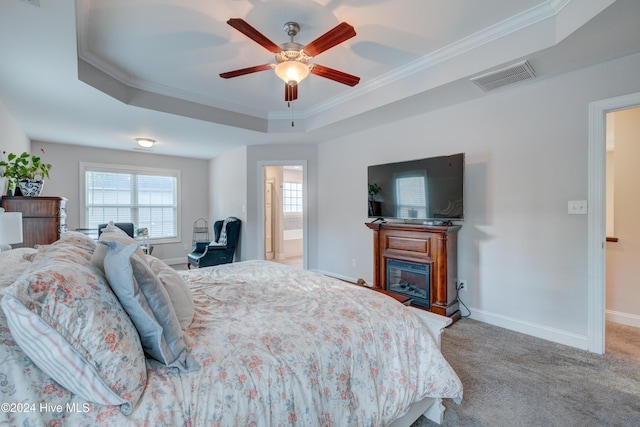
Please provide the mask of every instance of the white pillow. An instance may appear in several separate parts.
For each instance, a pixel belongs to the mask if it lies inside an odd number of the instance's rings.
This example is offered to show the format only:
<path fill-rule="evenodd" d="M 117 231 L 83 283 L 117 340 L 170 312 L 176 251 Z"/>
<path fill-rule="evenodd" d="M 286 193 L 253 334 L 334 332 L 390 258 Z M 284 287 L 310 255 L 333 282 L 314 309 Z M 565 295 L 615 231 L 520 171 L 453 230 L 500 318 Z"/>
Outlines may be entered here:
<path fill-rule="evenodd" d="M 100 242 L 117 241 L 126 246 L 133 244 L 137 244 L 137 249 L 134 255 L 137 256 L 148 265 L 145 254 L 134 239 L 129 236 L 121 229 L 114 225 L 113 221 L 110 221 L 104 229 L 103 227 L 99 240 Z M 107 245 L 102 244 L 98 244 L 91 258 L 91 262 L 103 271 L 104 271 L 104 259 L 107 253 L 108 249 Z"/>
<path fill-rule="evenodd" d="M 153 256 L 148 255 L 147 258 L 148 263 L 151 269 L 161 281 L 170 297 L 180 324 L 182 329 L 188 329 L 193 319 L 195 311 L 193 296 L 191 290 L 186 282 L 176 271 L 161 260 Z"/>

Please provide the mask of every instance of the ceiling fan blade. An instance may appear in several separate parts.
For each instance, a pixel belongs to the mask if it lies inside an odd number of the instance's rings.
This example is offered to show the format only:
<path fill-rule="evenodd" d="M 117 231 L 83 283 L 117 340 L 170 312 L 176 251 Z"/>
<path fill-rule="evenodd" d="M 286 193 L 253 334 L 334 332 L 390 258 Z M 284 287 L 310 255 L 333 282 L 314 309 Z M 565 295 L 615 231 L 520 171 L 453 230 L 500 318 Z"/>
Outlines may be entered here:
<path fill-rule="evenodd" d="M 285 84 L 285 101 L 287 102 L 296 100 L 298 97 L 298 86 L 297 84 L 292 86 L 286 83 Z"/>
<path fill-rule="evenodd" d="M 231 18 L 226 22 L 231 26 L 245 35 L 262 46 L 266 49 L 273 53 L 279 53 L 283 50 L 279 46 L 274 43 L 252 26 L 242 19 L 238 18 Z"/>
<path fill-rule="evenodd" d="M 336 81 L 337 82 L 350 86 L 354 86 L 358 84 L 361 78 L 343 72 L 320 65 L 314 64 L 311 69 L 310 72 L 315 75 Z"/>
<path fill-rule="evenodd" d="M 264 71 L 272 69 L 271 64 L 263 64 L 265 65 L 260 65 L 231 71 L 223 73 L 220 73 L 220 77 L 227 79 L 257 72 Z"/>
<path fill-rule="evenodd" d="M 303 48 L 304 52 L 313 57 L 355 36 L 356 33 L 353 27 L 346 22 L 342 22 L 331 30 L 316 39 L 308 44 Z"/>

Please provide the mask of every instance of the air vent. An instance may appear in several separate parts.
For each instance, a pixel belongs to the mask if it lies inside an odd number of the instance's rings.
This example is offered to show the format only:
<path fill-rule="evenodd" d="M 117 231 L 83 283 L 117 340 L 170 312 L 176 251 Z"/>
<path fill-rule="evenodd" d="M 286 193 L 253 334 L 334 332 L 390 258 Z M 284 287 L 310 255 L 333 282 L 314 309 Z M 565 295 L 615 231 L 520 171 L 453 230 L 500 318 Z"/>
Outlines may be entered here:
<path fill-rule="evenodd" d="M 503 68 L 472 78 L 470 80 L 486 92 L 501 87 L 525 80 L 535 77 L 535 73 L 530 64 L 526 60 Z"/>

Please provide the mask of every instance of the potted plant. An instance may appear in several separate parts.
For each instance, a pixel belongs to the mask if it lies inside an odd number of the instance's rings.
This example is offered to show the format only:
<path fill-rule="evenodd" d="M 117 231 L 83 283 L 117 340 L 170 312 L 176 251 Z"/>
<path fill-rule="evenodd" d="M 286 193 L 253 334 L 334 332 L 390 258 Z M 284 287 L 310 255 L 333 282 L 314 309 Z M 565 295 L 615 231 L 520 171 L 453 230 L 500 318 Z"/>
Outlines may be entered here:
<path fill-rule="evenodd" d="M 381 191 L 381 187 L 378 184 L 374 183 L 372 184 L 368 184 L 369 204 L 369 216 L 373 217 L 377 217 L 381 216 L 381 202 L 377 200 L 377 194 Z"/>
<path fill-rule="evenodd" d="M 37 196 L 41 194 L 43 187 L 45 178 L 49 178 L 49 172 L 52 166 L 51 164 L 44 163 L 40 157 L 35 155 L 30 155 L 27 151 L 19 155 L 12 153 L 7 154 L 7 160 L 0 161 L 0 167 L 4 167 L 2 174 L 7 179 L 9 192 L 13 192 L 18 184 L 23 196 Z M 40 150 L 44 155 L 44 149 Z"/>

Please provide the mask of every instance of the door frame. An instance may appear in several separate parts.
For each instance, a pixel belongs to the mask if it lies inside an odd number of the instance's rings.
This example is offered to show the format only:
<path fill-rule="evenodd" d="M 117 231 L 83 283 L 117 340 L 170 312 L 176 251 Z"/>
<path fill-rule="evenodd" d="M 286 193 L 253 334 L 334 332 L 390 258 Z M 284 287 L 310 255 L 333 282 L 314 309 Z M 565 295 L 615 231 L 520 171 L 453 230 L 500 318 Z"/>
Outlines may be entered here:
<path fill-rule="evenodd" d="M 303 268 L 308 270 L 308 181 L 307 160 L 277 160 L 273 161 L 257 161 L 257 188 L 261 189 L 257 193 L 257 234 L 259 237 L 257 244 L 258 248 L 257 252 L 259 259 L 265 260 L 264 230 L 263 223 L 264 213 L 264 189 L 265 183 L 263 170 L 265 166 L 303 166 Z"/>
<path fill-rule="evenodd" d="M 588 174 L 588 257 L 587 261 L 588 293 L 588 350 L 595 353 L 604 354 L 605 350 L 606 293 L 606 113 L 633 108 L 640 106 L 640 92 L 626 95 L 597 101 L 589 103 Z"/>

